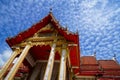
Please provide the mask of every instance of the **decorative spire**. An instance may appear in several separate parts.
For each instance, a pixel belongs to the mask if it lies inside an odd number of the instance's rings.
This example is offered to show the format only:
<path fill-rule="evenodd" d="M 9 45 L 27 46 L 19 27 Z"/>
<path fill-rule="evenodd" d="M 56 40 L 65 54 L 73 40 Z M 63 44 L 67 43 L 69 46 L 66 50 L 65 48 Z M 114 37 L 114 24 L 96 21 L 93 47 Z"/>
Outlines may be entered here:
<path fill-rule="evenodd" d="M 113 55 L 113 60 L 117 61 L 116 60 L 116 54 Z"/>
<path fill-rule="evenodd" d="M 94 53 L 94 57 L 96 57 L 96 50 Z"/>
<path fill-rule="evenodd" d="M 79 34 L 79 30 L 77 28 L 76 34 Z"/>
<path fill-rule="evenodd" d="M 52 7 L 50 7 L 50 13 L 52 13 Z"/>
<path fill-rule="evenodd" d="M 66 23 L 66 27 L 65 28 L 67 32 L 68 29 L 68 25 Z"/>

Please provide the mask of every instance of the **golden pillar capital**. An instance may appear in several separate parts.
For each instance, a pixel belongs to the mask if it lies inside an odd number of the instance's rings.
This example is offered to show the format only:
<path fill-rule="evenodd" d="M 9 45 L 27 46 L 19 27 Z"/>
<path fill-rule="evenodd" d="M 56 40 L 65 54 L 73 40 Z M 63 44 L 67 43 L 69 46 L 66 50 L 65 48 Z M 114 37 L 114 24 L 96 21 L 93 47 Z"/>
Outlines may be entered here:
<path fill-rule="evenodd" d="M 57 38 L 52 42 L 55 43 L 57 42 Z"/>
<path fill-rule="evenodd" d="M 66 49 L 67 47 L 67 43 L 63 44 L 62 45 L 62 49 Z"/>
<path fill-rule="evenodd" d="M 21 49 L 18 47 L 16 47 L 14 51 L 19 52 L 20 52 Z"/>
<path fill-rule="evenodd" d="M 62 44 L 61 51 L 60 52 L 62 53 L 60 54 L 61 57 L 63 55 L 65 58 L 66 59 L 68 57 L 68 53 L 70 52 L 68 51 L 68 44 L 67 43 Z M 64 54 L 64 53 L 66 53 Z M 62 54 L 63 53 L 63 54 Z"/>
<path fill-rule="evenodd" d="M 33 46 L 31 41 L 27 42 L 27 45 L 32 46 Z"/>

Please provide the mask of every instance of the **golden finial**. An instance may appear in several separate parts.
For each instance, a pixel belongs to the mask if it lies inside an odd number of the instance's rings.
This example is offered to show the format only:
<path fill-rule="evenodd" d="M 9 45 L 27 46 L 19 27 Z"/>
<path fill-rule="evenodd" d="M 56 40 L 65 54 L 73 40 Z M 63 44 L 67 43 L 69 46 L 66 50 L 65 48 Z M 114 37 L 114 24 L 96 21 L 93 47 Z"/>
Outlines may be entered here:
<path fill-rule="evenodd" d="M 96 50 L 94 53 L 94 57 L 96 57 Z"/>
<path fill-rule="evenodd" d="M 50 13 L 52 13 L 52 7 L 50 7 Z"/>

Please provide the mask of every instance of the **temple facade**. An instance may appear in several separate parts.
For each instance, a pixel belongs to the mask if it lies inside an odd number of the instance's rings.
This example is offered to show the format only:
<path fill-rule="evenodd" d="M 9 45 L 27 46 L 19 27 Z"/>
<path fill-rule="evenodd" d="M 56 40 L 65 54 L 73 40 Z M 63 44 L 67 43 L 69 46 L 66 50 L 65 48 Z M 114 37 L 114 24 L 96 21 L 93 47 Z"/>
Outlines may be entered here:
<path fill-rule="evenodd" d="M 96 60 L 96 56 L 81 56 L 80 58 L 80 53 L 79 36 L 78 32 L 74 33 L 67 30 L 67 28 L 63 28 L 55 18 L 51 12 L 46 16 L 42 20 L 35 24 L 25 31 L 21 32 L 17 35 L 16 36 L 11 38 L 7 38 L 6 41 L 12 50 L 13 52 L 10 58 L 9 59 L 1 69 L 0 72 L 0 80 L 120 80 L 120 65 L 114 60 Z M 16 58 L 16 62 L 14 64 L 13 62 Z"/>

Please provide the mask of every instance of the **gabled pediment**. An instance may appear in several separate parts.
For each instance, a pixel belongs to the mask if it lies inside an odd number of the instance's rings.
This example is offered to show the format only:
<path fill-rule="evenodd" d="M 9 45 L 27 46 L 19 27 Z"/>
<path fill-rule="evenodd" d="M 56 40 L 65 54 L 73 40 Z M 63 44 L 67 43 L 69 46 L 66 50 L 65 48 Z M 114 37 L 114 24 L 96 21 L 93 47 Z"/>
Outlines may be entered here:
<path fill-rule="evenodd" d="M 58 32 L 50 22 L 49 24 L 48 24 L 44 27 L 39 30 L 38 29 L 38 33 L 37 31 L 33 36 L 34 37 L 50 37 L 55 36 Z"/>
<path fill-rule="evenodd" d="M 50 35 L 54 33 L 57 33 L 62 36 L 68 41 L 74 42 L 75 43 L 79 43 L 78 38 L 78 34 L 69 32 L 68 30 L 62 27 L 61 26 L 58 22 L 54 17 L 51 12 L 50 14 L 49 14 L 39 22 L 31 27 L 27 30 L 20 33 L 16 36 L 11 38 L 9 38 L 6 40 L 10 47 L 11 47 L 24 41 L 29 38 L 37 35 L 41 36 L 47 34 L 45 35 Z"/>
<path fill-rule="evenodd" d="M 48 24 L 44 27 L 39 30 L 38 32 L 42 32 L 40 33 L 48 31 L 49 32 L 53 32 L 55 29 L 51 23 Z"/>
<path fill-rule="evenodd" d="M 50 22 L 48 25 L 47 23 L 47 25 L 43 27 L 31 36 L 32 37 L 27 38 L 20 43 L 13 46 L 12 45 L 13 49 L 15 47 L 25 47 L 28 42 L 32 42 L 33 45 L 37 46 L 37 45 L 41 46 L 46 45 L 51 45 L 56 38 L 57 40 L 56 44 L 57 42 L 57 46 L 59 46 L 65 43 L 66 42 L 66 38 L 65 40 L 64 36 L 61 35 L 54 27 Z"/>

